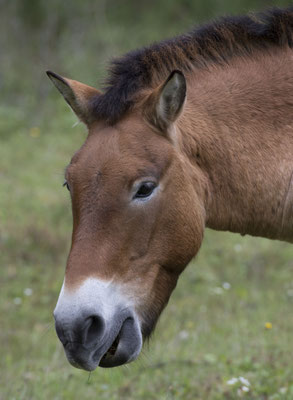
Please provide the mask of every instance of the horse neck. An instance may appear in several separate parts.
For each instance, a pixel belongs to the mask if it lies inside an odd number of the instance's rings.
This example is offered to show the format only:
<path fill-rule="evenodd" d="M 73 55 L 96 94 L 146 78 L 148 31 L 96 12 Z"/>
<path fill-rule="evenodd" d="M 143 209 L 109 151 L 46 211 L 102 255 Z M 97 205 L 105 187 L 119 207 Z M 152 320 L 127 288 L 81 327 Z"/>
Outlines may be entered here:
<path fill-rule="evenodd" d="M 289 241 L 293 241 L 293 187 L 292 182 L 293 160 L 293 61 L 292 52 L 285 49 L 273 49 L 262 54 L 260 53 L 248 59 L 235 58 L 228 65 L 211 67 L 208 71 L 196 71 L 189 79 L 188 99 L 184 113 L 178 123 L 182 136 L 181 149 L 192 164 L 190 174 L 202 174 L 206 180 L 208 195 L 205 200 L 206 216 L 206 225 L 211 228 Z"/>

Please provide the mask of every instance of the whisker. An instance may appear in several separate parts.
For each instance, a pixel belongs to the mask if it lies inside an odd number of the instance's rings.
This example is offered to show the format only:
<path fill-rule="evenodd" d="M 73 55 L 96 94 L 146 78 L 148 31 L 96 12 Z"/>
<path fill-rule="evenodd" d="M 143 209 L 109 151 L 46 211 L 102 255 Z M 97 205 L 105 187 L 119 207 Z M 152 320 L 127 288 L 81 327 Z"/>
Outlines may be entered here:
<path fill-rule="evenodd" d="M 50 323 L 45 327 L 43 332 L 41 333 L 40 338 L 41 339 L 42 339 L 46 336 L 53 326 L 55 324 L 52 322 Z"/>

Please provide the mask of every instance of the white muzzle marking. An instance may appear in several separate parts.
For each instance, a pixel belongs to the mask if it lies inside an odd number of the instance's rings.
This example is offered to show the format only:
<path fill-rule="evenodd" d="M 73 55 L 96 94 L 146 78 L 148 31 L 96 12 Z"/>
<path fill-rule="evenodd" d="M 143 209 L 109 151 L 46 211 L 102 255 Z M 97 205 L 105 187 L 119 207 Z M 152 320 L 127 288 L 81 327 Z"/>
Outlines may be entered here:
<path fill-rule="evenodd" d="M 95 278 L 88 278 L 83 282 L 81 286 L 74 290 L 68 289 L 66 287 L 66 283 L 64 280 L 60 293 L 54 312 L 54 315 L 58 315 L 58 318 L 65 319 L 77 315 L 83 310 L 92 310 L 94 314 L 96 312 L 107 321 L 111 320 L 117 312 L 118 309 L 130 308 L 134 314 L 134 303 L 124 295 L 118 285 L 110 281 L 105 281 Z"/>

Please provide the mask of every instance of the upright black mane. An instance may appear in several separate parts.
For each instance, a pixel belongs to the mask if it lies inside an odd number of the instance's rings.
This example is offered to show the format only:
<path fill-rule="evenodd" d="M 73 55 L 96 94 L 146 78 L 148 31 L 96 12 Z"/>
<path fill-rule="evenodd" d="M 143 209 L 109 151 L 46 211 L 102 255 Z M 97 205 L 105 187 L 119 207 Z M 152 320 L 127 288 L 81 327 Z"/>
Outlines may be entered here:
<path fill-rule="evenodd" d="M 109 73 L 104 94 L 94 99 L 93 103 L 94 111 L 99 119 L 104 119 L 111 124 L 115 123 L 133 106 L 136 97 L 140 90 L 162 83 L 175 68 L 187 72 L 194 68 L 202 68 L 211 63 L 227 63 L 231 57 L 238 55 L 249 56 L 255 49 L 264 49 L 274 46 L 293 46 L 293 6 L 283 10 L 275 8 L 264 13 L 254 14 L 248 16 L 228 17 L 222 18 L 212 23 L 196 28 L 190 32 L 128 53 L 120 58 L 116 59 L 110 64 Z"/>

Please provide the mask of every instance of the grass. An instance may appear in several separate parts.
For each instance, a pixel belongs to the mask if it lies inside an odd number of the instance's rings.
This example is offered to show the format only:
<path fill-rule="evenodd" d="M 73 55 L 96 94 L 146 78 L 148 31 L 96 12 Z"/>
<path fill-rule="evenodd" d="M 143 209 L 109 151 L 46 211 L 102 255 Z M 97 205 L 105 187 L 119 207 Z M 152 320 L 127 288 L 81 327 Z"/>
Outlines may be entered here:
<path fill-rule="evenodd" d="M 7 116 L 4 134 L 0 137 L 0 309 L 1 321 L 0 400 L 45 399 L 149 399 L 163 400 L 180 399 L 268 399 L 272 400 L 293 398 L 292 334 L 293 330 L 293 247 L 288 244 L 226 233 L 207 231 L 203 246 L 195 261 L 191 263 L 183 274 L 167 308 L 163 314 L 153 338 L 138 361 L 125 367 L 108 370 L 98 369 L 91 374 L 75 369 L 69 365 L 54 331 L 52 314 L 63 278 L 66 258 L 70 243 L 71 215 L 68 193 L 60 186 L 63 182 L 63 170 L 73 153 L 85 139 L 85 130 L 81 125 L 71 128 L 76 120 L 60 101 L 60 115 L 39 126 L 30 126 L 22 115 L 16 115 L 9 109 L 0 111 Z M 249 381 L 248 392 L 243 391 L 241 381 L 228 385 L 232 377 L 243 377 Z"/>

